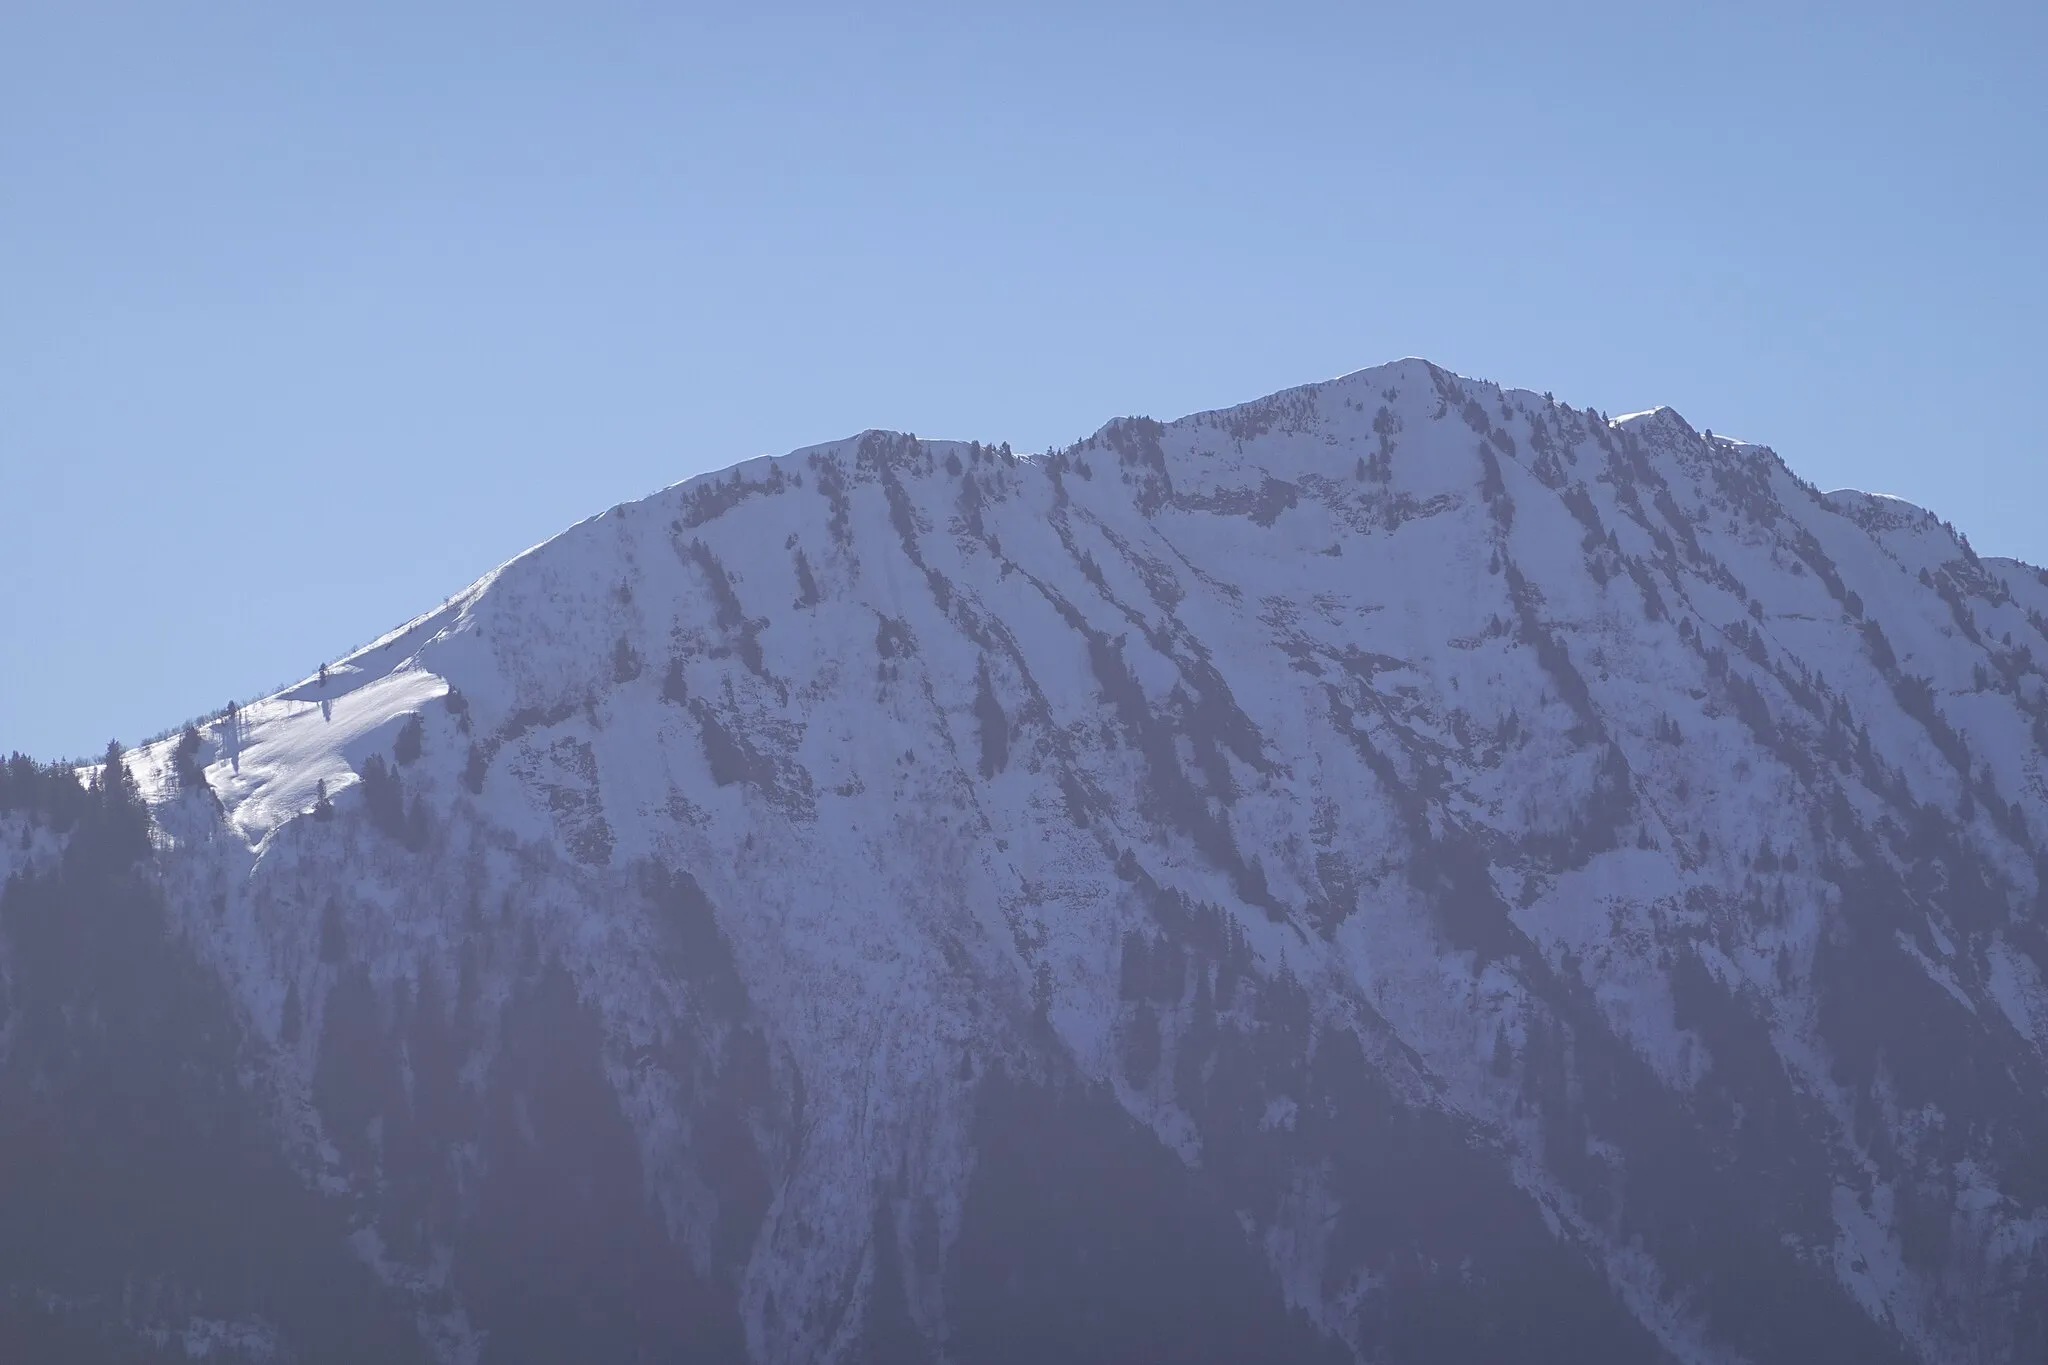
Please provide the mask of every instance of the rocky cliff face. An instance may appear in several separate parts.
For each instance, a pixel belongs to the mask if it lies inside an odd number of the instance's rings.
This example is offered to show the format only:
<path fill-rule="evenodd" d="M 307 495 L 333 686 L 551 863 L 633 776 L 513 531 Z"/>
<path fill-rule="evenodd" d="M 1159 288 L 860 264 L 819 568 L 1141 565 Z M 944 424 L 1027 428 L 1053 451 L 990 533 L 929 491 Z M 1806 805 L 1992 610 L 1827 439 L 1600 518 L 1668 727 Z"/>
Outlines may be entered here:
<path fill-rule="evenodd" d="M 1044 456 L 879 432 L 706 476 L 584 522 L 318 677 L 127 758 L 136 798 L 18 770 L 6 832 L 0 1216 L 15 1230 L 1 1330 L 59 1347 L 289 1359 L 906 1361 L 1991 1360 L 2048 1358 L 2048 575 L 1977 554 L 1943 523 L 1896 499 L 1813 490 L 1767 449 L 1697 432 L 1667 409 L 1614 420 L 1407 361 L 1170 424 L 1131 419 Z"/>

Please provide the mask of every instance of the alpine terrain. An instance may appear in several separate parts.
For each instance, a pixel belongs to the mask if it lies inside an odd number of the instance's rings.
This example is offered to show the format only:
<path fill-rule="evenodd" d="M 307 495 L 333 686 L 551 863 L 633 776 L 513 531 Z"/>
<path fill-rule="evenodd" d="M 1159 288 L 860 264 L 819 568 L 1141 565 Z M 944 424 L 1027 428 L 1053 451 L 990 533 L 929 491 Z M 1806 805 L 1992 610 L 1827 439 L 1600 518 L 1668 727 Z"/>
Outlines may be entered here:
<path fill-rule="evenodd" d="M 1204 1362 L 1991 1362 L 2048 1358 L 2048 573 L 1982 556 L 1936 515 L 1887 496 L 1815 490 L 1767 448 L 1696 430 L 1667 408 L 1615 419 L 1408 360 L 1171 423 L 1129 418 L 1044 455 L 878 431 L 697 478 L 578 524 L 400 629 L 286 689 L 82 769 L 12 761 L 0 797 L 0 1355 L 10 1360 L 869 1363 Z"/>

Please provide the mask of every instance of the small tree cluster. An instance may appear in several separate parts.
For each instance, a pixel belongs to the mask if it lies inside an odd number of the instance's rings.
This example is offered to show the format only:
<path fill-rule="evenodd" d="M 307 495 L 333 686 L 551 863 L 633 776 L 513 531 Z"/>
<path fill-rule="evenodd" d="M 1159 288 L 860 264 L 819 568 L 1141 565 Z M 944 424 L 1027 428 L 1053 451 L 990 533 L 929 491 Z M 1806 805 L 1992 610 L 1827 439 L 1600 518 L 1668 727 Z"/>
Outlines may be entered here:
<path fill-rule="evenodd" d="M 361 775 L 365 810 L 372 826 L 415 852 L 424 849 L 428 840 L 428 822 L 423 804 L 416 794 L 408 806 L 401 781 L 396 771 L 386 765 L 380 756 L 372 755 L 364 764 Z"/>
<path fill-rule="evenodd" d="M 423 751 L 424 727 L 422 718 L 417 712 L 408 717 L 396 736 L 392 754 L 399 766 L 408 766 L 419 759 Z"/>
<path fill-rule="evenodd" d="M 17 751 L 0 768 L 0 811 L 21 810 L 40 816 L 58 830 L 68 829 L 86 805 L 87 793 L 71 769 L 63 764 L 41 765 Z"/>
<path fill-rule="evenodd" d="M 469 714 L 470 706 L 467 697 L 452 685 L 443 698 L 444 705 L 449 714 L 455 717 L 458 730 L 467 736 L 471 731 L 472 725 Z"/>
<path fill-rule="evenodd" d="M 202 764 L 199 757 L 203 741 L 195 725 L 188 724 L 181 733 L 179 740 L 172 751 L 172 768 L 174 777 L 182 790 L 193 790 L 207 785 Z"/>

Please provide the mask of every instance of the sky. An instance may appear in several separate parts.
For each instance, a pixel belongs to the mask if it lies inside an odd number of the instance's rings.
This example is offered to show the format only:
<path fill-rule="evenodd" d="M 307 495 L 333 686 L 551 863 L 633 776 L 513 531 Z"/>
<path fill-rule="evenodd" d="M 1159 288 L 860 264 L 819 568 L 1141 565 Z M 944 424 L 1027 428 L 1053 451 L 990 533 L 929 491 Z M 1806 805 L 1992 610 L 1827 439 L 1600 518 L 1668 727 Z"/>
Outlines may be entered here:
<path fill-rule="evenodd" d="M 0 2 L 0 748 L 59 758 L 134 740 L 307 674 L 578 519 L 700 472 L 877 427 L 1043 450 L 1127 413 L 1170 418 L 1408 355 L 1613 413 L 1670 403 L 1697 426 L 1772 445 L 1805 478 L 1908 496 L 1957 523 L 1979 551 L 2047 562 L 2048 5 L 1767 3 L 783 4 L 114 4 Z"/>

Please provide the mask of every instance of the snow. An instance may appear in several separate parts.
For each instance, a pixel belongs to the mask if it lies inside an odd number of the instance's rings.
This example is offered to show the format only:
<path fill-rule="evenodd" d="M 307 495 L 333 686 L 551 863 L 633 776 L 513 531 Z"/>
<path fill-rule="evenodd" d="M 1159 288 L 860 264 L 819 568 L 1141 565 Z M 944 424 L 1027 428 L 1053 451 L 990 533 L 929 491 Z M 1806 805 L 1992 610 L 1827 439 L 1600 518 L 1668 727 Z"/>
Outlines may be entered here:
<path fill-rule="evenodd" d="M 1668 407 L 1603 423 L 1409 359 L 1160 427 L 1172 494 L 1148 513 L 1107 435 L 1077 447 L 1056 491 L 1050 464 L 872 432 L 691 480 L 582 522 L 328 670 L 206 727 L 206 774 L 241 845 L 192 878 L 232 887 L 225 912 L 195 926 L 254 1017 L 273 1022 L 287 982 L 317 973 L 300 881 L 343 867 L 382 981 L 451 959 L 467 896 L 516 901 L 564 956 L 622 1048 L 664 1036 L 681 1007 L 631 916 L 611 910 L 646 860 L 692 871 L 714 906 L 775 1051 L 801 1074 L 813 1137 L 780 1186 L 741 1289 L 753 1351 L 764 1362 L 818 1358 L 801 1309 L 839 1295 L 866 1253 L 874 1183 L 910 1165 L 951 1237 L 973 1155 L 962 1068 L 1002 1054 L 1039 1007 L 1067 1056 L 1192 1161 L 1200 1142 L 1171 1099 L 1117 1081 L 1118 949 L 1151 915 L 1116 863 L 1127 853 L 1157 885 L 1224 909 L 1267 970 L 1313 984 L 1322 1026 L 1352 1028 L 1368 1006 L 1420 1069 L 1415 1091 L 1508 1140 L 1531 1135 L 1515 1093 L 1487 1071 L 1496 1036 L 1519 1040 L 1537 1005 L 1518 978 L 1447 949 L 1405 874 L 1409 835 L 1361 743 L 1429 798 L 1432 829 L 1464 825 L 1499 853 L 1494 882 L 1545 959 L 1586 979 L 1611 1029 L 1682 1093 L 1710 1060 L 1676 1018 L 1668 978 L 1671 946 L 1696 943 L 1728 986 L 1756 993 L 1794 1082 L 1836 1118 L 1830 1138 L 1863 1163 L 1804 980 L 1831 890 L 1813 875 L 1828 848 L 1801 817 L 1802 778 L 1741 716 L 1706 651 L 1755 689 L 1790 744 L 1816 746 L 1823 728 L 1791 684 L 1821 678 L 1915 799 L 1952 811 L 1963 792 L 1955 770 L 1870 660 L 1863 624 L 1802 557 L 1816 547 L 2005 794 L 2048 830 L 2048 799 L 2014 698 L 1977 689 L 1953 608 L 1917 574 L 1959 568 L 1961 545 L 1921 508 L 1848 490 L 1811 498 L 1766 447 L 1701 439 Z M 1146 803 L 1149 758 L 1107 699 L 1083 630 L 1110 640 L 1155 714 L 1177 696 L 1240 712 L 1256 752 L 1215 745 L 1233 793 L 1202 806 L 1258 864 L 1282 921 L 1244 899 L 1229 869 Z M 474 867 L 418 873 L 396 852 L 301 824 L 321 785 L 338 800 L 413 714 L 426 721 L 426 753 L 404 776 Z M 1515 1177 L 1600 1254 L 1620 1292 L 1682 1360 L 1722 1360 L 1646 1256 L 1578 1214 L 1540 1162 L 1519 1158 Z M 1872 1312 L 1915 1322 L 1938 1290 L 1907 1268 L 1880 1199 L 1868 1207 L 1842 1189 L 1829 1256 Z M 1989 1003 L 2038 1049 L 2048 1040 L 2048 999 L 2026 959 L 1999 945 L 1981 981 L 1954 940 L 1936 962 L 1900 942 L 1971 1013 Z M 704 1205 L 672 1094 L 616 1071 L 667 1208 L 694 1217 Z M 1631 814 L 1608 847 L 1561 871 L 1531 851 L 1593 807 L 1607 745 L 1627 762 Z M 1965 604 L 1986 635 L 2030 630 L 2019 601 L 2048 601 L 2019 565 Z M 1319 1242 L 1274 1223 L 1262 1238 L 1291 1297 L 1317 1299 Z M 1008 763 L 984 776 L 975 699 L 984 674 L 1008 722 Z M 1986 820 L 1967 834 L 1990 867 L 2031 895 L 2032 865 Z M 1546 631 L 1581 677 L 1600 742 L 1530 643 Z M 705 716 L 748 752 L 747 777 L 721 780 Z M 133 759 L 153 800 L 168 805 L 167 742 Z M 1382 448 L 1381 410 L 1397 425 L 1384 484 L 1354 473 Z M 1891 798 L 1845 777 L 1846 802 L 1874 822 Z M 1302 923 L 1324 894 L 1348 898 L 1327 938 Z M 1173 751 L 1192 785 L 1209 781 L 1191 740 Z M 962 512 L 965 478 L 981 489 L 981 536 Z M 473 746 L 488 759 L 479 793 L 460 780 Z M 1479 491 L 1490 458 L 1513 515 Z M 284 1070 L 307 1122 L 303 1056 Z M 824 600 L 800 605 L 799 551 Z M 1565 494 L 1586 499 L 1604 534 L 1583 527 Z M 1274 1101 L 1262 1121 L 1285 1128 L 1293 1102 Z M 1799 866 L 1759 869 L 1764 845 Z M 1482 437 L 1453 396 L 1486 415 Z M 688 701 L 662 696 L 672 668 Z"/>
<path fill-rule="evenodd" d="M 1985 980 L 1992 998 L 2013 1028 L 2039 1046 L 2048 1046 L 2048 986 L 2044 986 L 2040 973 L 2029 959 L 2002 940 L 1993 944 L 1988 953 L 1989 967 Z"/>
<path fill-rule="evenodd" d="M 402 666 L 380 676 L 358 681 L 337 669 L 332 675 L 331 692 L 311 683 L 240 708 L 235 717 L 208 728 L 220 754 L 205 768 L 207 780 L 226 807 L 234 826 L 254 845 L 286 821 L 311 810 L 322 782 L 331 797 L 355 782 L 357 766 L 372 750 L 385 747 L 404 717 L 448 692 L 445 680 L 419 667 Z"/>

